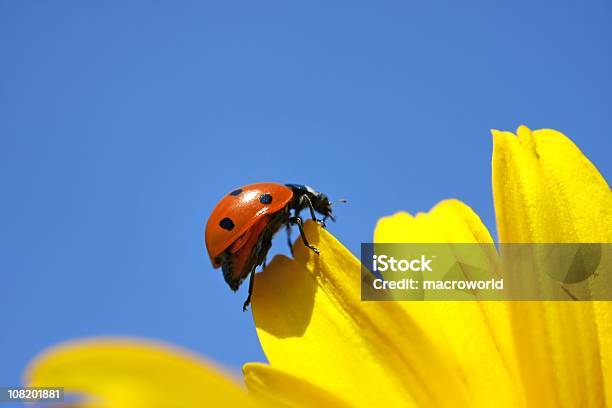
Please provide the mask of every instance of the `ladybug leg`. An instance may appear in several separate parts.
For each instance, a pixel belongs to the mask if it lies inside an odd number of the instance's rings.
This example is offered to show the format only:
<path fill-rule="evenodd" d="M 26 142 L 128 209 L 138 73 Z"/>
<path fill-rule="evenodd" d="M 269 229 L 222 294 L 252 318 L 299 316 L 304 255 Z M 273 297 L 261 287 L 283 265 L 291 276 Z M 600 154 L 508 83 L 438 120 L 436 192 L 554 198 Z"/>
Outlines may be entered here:
<path fill-rule="evenodd" d="M 309 243 L 303 230 L 301 217 L 297 216 L 289 217 L 289 221 L 291 225 L 297 225 L 299 229 L 302 240 L 305 246 L 306 246 L 312 250 L 318 255 L 320 253 L 318 249 L 314 246 Z"/>
<path fill-rule="evenodd" d="M 292 256 L 294 255 L 293 250 L 291 235 L 291 225 L 292 224 L 288 223 L 286 225 L 287 238 L 287 242 Z"/>
<path fill-rule="evenodd" d="M 250 304 L 254 281 L 255 271 L 253 270 L 250 275 L 248 293 L 247 299 L 245 301 L 243 305 L 243 312 L 245 312 Z"/>
<path fill-rule="evenodd" d="M 298 208 L 301 208 L 305 201 L 307 207 L 309 208 L 311 219 L 316 222 L 323 227 L 325 227 L 325 220 L 317 220 L 315 212 L 314 207 L 310 199 L 307 195 L 302 195 L 304 196 L 301 196 Z"/>

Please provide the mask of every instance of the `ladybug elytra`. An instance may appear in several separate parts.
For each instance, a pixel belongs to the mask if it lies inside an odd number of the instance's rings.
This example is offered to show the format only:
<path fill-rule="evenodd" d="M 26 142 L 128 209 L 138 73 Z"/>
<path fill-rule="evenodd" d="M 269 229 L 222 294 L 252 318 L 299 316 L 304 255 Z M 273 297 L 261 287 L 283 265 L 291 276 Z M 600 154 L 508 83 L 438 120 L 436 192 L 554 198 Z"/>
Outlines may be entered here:
<path fill-rule="evenodd" d="M 324 226 L 327 218 L 333 219 L 331 203 L 326 195 L 304 185 L 272 183 L 268 182 L 251 184 L 234 190 L 224 196 L 214 208 L 207 222 L 205 233 L 206 248 L 214 269 L 221 267 L 226 282 L 232 290 L 236 291 L 244 279 L 250 275 L 248 296 L 243 307 L 244 311 L 249 304 L 253 288 L 255 268 L 260 265 L 265 264 L 266 256 L 272 244 L 272 238 L 281 227 L 286 226 L 289 246 L 291 250 L 290 230 L 292 225 L 298 226 L 303 243 L 318 255 L 319 250 L 309 243 L 302 227 L 303 222 L 299 215 L 302 210 L 309 209 L 312 220 Z M 318 220 L 315 213 L 323 215 L 324 219 Z"/>

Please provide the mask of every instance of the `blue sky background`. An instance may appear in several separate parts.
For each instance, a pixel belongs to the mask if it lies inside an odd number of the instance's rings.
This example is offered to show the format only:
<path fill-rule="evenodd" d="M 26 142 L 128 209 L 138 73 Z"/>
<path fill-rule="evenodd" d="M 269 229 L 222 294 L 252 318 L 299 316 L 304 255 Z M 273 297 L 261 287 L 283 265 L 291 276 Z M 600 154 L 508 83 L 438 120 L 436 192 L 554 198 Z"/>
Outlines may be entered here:
<path fill-rule="evenodd" d="M 362 241 L 369 241 L 377 218 L 400 210 L 425 211 L 443 198 L 456 197 L 470 204 L 490 227 L 495 227 L 490 184 L 491 128 L 513 130 L 520 124 L 556 128 L 570 135 L 609 180 L 612 175 L 610 120 L 612 116 L 612 7 L 608 1 L 554 1 L 510 2 L 453 1 L 298 2 L 36 2 L 4 1 L 0 3 L 0 320 L 0 386 L 16 385 L 26 362 L 37 352 L 62 340 L 95 335 L 130 335 L 160 339 L 192 349 L 236 370 L 247 361 L 264 361 L 250 315 L 241 311 L 247 285 L 234 295 L 204 254 L 203 225 L 218 198 L 234 187 L 257 181 L 307 183 L 334 197 L 348 197 L 351 204 L 337 208 L 338 222 L 328 228 L 356 254 Z M 272 252 L 286 250 L 283 235 Z"/>

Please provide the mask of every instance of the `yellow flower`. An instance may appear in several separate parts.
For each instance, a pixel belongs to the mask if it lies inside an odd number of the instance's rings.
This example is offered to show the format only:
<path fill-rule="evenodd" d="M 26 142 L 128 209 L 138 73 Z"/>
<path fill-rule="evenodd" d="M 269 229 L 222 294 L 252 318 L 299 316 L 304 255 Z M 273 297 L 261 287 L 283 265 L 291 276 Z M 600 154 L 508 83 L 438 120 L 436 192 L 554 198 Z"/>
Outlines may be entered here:
<path fill-rule="evenodd" d="M 249 394 L 195 358 L 156 347 L 123 342 L 79 343 L 56 349 L 36 360 L 26 376 L 29 385 L 59 385 L 96 397 L 107 406 L 200 406 L 204 404 L 244 406 L 248 404 L 310 406 L 422 406 L 429 407 L 604 406 L 612 400 L 612 303 L 606 302 L 360 302 L 360 265 L 357 259 L 326 231 L 309 222 L 305 226 L 308 237 L 322 252 L 316 257 L 300 243 L 296 244 L 294 260 L 280 255 L 256 278 L 252 304 L 257 331 L 269 364 L 247 363 L 243 370 Z M 612 242 L 612 195 L 606 181 L 573 143 L 558 131 L 519 128 L 517 134 L 494 131 L 493 188 L 500 242 Z M 492 243 L 492 236 L 469 206 L 455 200 L 443 201 L 426 214 L 400 213 L 380 219 L 374 234 L 374 242 L 445 242 Z"/>
<path fill-rule="evenodd" d="M 86 398 L 78 407 L 151 408 L 220 406 L 255 407 L 253 399 L 236 381 L 212 364 L 193 354 L 161 343 L 144 340 L 113 338 L 100 338 L 66 343 L 55 347 L 37 357 L 26 371 L 24 383 L 31 386 L 64 387 L 67 394 L 80 394 Z"/>
<path fill-rule="evenodd" d="M 609 303 L 531 302 L 360 302 L 359 263 L 342 246 L 322 230 L 314 244 L 321 247 L 321 257 L 315 257 L 301 246 L 294 260 L 280 258 L 257 278 L 253 307 L 258 334 L 271 366 L 304 380 L 354 406 L 388 405 L 393 406 L 602 406 L 607 393 L 612 391 L 610 361 L 612 334 Z M 493 185 L 501 242 L 612 242 L 612 197 L 607 183 L 570 140 L 554 130 L 531 131 L 521 126 L 517 135 L 494 131 Z M 493 239 L 476 214 L 462 202 L 451 200 L 440 203 L 428 213 L 414 216 L 404 213 L 381 219 L 374 233 L 374 242 L 461 242 L 492 243 Z M 270 394 L 278 393 L 283 374 L 268 374 L 269 366 L 247 364 L 244 369 L 247 385 L 254 393 L 262 390 Z M 318 233 L 312 224 L 307 232 L 309 237 Z"/>

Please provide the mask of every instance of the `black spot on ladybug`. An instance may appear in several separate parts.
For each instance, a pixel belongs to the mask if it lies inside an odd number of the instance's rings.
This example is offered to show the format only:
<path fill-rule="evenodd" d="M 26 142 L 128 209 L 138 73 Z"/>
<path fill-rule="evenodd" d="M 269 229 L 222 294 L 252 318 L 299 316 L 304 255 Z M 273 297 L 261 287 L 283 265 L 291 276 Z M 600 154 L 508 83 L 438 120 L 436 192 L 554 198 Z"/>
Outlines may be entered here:
<path fill-rule="evenodd" d="M 241 194 L 243 190 L 239 188 L 235 190 L 230 193 L 231 196 L 237 196 Z"/>
<path fill-rule="evenodd" d="M 270 194 L 264 193 L 266 194 L 261 194 L 259 198 L 260 203 L 265 204 L 271 204 L 272 202 L 272 197 Z"/>
<path fill-rule="evenodd" d="M 234 227 L 235 226 L 232 220 L 231 219 L 226 217 L 227 218 L 223 218 L 219 223 L 220 227 L 226 230 L 231 231 Z"/>

